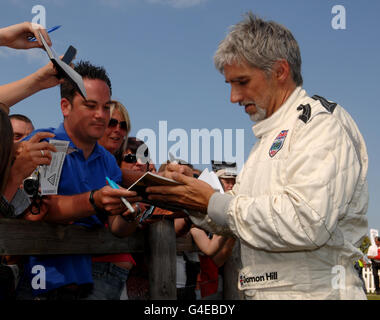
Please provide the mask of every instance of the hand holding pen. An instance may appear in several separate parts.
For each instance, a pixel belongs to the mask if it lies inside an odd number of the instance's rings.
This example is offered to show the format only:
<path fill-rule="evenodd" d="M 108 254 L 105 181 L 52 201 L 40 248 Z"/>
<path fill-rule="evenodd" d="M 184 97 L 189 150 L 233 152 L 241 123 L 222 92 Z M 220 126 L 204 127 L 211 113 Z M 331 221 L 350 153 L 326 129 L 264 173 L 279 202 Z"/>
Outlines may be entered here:
<path fill-rule="evenodd" d="M 124 205 L 127 207 L 131 214 L 127 215 L 123 215 L 123 213 L 120 213 L 121 218 L 125 220 L 127 222 L 135 222 L 139 216 L 141 212 L 141 211 L 140 207 L 138 203 L 135 204 L 136 208 L 136 211 L 130 203 L 125 197 L 121 196 L 120 198 Z M 120 189 L 120 188 L 114 181 L 107 177 L 106 178 L 106 179 L 109 185 L 114 189 Z"/>
<path fill-rule="evenodd" d="M 107 185 L 100 189 L 96 189 L 91 192 L 89 200 L 96 212 L 102 211 L 106 211 L 111 216 L 119 215 L 120 214 L 125 213 L 127 209 L 126 206 L 121 199 L 122 197 L 131 204 L 140 201 L 142 201 L 142 197 L 138 196 L 136 192 L 127 190 L 118 186 L 115 182 L 112 182 L 113 187 L 111 185 Z M 137 210 L 132 207 L 134 213 Z M 114 183 L 116 184 L 117 188 L 113 184 Z"/>
<path fill-rule="evenodd" d="M 60 25 L 56 26 L 55 26 L 47 30 L 46 33 L 48 34 L 60 28 L 62 26 Z M 35 36 L 33 37 L 28 37 L 28 40 L 31 42 L 33 42 L 37 40 Z M 44 34 L 44 38 L 46 39 L 46 37 Z M 40 30 L 42 30 L 41 28 Z M 51 43 L 50 44 L 51 46 Z"/>
<path fill-rule="evenodd" d="M 131 212 L 131 213 L 135 213 L 135 211 L 131 204 L 129 202 L 124 196 L 120 197 L 121 200 L 124 204 Z M 106 179 L 109 185 L 114 189 L 120 189 L 120 188 L 114 181 L 107 177 L 106 178 Z"/>
<path fill-rule="evenodd" d="M 42 33 L 49 46 L 51 46 L 51 41 L 46 30 L 41 25 L 33 23 L 27 22 L 12 25 L 4 28 L 0 28 L 0 46 L 7 46 L 14 49 L 26 49 L 42 47 L 44 46 L 39 38 L 38 30 Z M 30 41 L 31 37 L 36 37 L 36 41 Z"/>

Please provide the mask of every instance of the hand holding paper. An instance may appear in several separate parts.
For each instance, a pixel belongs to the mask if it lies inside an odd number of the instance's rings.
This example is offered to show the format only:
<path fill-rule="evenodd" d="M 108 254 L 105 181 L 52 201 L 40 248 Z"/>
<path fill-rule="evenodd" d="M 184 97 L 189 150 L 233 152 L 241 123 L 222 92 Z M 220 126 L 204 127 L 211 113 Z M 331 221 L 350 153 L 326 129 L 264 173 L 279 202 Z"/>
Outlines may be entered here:
<path fill-rule="evenodd" d="M 208 183 L 182 174 L 174 171 L 171 175 L 174 180 L 181 184 L 177 186 L 152 186 L 147 188 L 146 191 L 149 194 L 148 199 L 152 201 L 158 201 L 171 204 L 191 210 L 196 210 L 207 214 L 208 203 L 210 198 L 215 191 Z"/>
<path fill-rule="evenodd" d="M 79 92 L 83 97 L 85 99 L 87 99 L 87 96 L 82 77 L 72 68 L 58 57 L 53 48 L 50 47 L 45 40 L 40 31 L 39 35 L 43 44 L 44 48 L 50 59 L 56 68 L 58 72 L 58 77 L 65 77 L 70 81 L 77 87 Z"/>
<path fill-rule="evenodd" d="M 57 151 L 54 146 L 45 141 L 40 141 L 43 139 L 50 138 L 54 137 L 54 134 L 47 132 L 39 132 L 33 135 L 29 141 L 23 141 L 18 143 L 15 148 L 15 159 L 11 168 L 11 182 L 15 181 L 16 188 L 22 183 L 24 179 L 31 175 L 36 168 L 40 166 L 46 167 L 51 163 L 53 154 Z M 42 153 L 44 154 L 42 157 Z"/>

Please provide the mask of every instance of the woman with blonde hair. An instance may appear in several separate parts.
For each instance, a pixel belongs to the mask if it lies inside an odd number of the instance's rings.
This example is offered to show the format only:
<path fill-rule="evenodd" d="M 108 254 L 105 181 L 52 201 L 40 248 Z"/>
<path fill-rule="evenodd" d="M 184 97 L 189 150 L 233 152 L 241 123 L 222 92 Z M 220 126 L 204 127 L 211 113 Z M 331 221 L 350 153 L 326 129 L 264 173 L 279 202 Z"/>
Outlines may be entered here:
<path fill-rule="evenodd" d="M 127 110 L 123 104 L 117 101 L 113 100 L 112 103 L 110 113 L 111 114 L 109 123 L 107 128 L 102 138 L 97 142 L 107 150 L 114 155 L 116 159 L 119 166 L 121 166 L 122 158 L 127 146 L 128 135 L 131 129 L 131 126 L 129 114 Z"/>

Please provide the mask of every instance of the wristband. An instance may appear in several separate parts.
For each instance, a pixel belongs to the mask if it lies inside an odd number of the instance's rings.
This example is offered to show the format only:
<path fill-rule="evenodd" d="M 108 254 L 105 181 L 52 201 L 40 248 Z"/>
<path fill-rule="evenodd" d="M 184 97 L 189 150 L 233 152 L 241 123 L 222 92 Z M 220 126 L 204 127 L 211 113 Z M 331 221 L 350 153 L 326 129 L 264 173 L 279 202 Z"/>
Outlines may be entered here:
<path fill-rule="evenodd" d="M 95 189 L 90 192 L 89 201 L 96 212 L 96 213 L 100 214 L 104 214 L 109 215 L 109 212 L 96 206 L 95 201 L 93 197 L 94 193 L 99 190 L 97 189 Z"/>

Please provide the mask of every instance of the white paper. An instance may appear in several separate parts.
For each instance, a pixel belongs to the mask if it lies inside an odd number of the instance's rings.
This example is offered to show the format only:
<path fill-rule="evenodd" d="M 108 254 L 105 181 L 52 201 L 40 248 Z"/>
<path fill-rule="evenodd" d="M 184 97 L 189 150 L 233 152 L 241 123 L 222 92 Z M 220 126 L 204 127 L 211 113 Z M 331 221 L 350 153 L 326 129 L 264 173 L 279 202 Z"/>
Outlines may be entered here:
<path fill-rule="evenodd" d="M 214 189 L 218 191 L 223 194 L 224 192 L 223 188 L 219 180 L 219 179 L 214 172 L 209 172 L 208 168 L 206 168 L 201 174 L 198 179 L 207 183 Z"/>
<path fill-rule="evenodd" d="M 76 71 L 63 61 L 62 61 L 54 50 L 53 48 L 49 47 L 40 31 L 39 30 L 39 34 L 44 47 L 49 57 L 52 61 L 56 63 L 56 67 L 59 66 L 62 70 L 78 87 L 78 88 L 83 96 L 83 97 L 87 99 L 87 96 L 83 81 L 82 76 L 78 73 Z"/>
<path fill-rule="evenodd" d="M 169 161 L 172 163 L 177 163 L 177 162 L 174 156 L 171 152 L 167 153 L 169 154 Z"/>
<path fill-rule="evenodd" d="M 65 158 L 69 143 L 69 141 L 55 140 L 53 139 L 49 141 L 57 148 L 57 152 L 52 152 L 52 160 L 49 166 L 45 165 L 39 167 L 40 176 L 41 195 L 56 195 L 58 191 L 58 187 L 63 164 Z"/>
<path fill-rule="evenodd" d="M 376 246 L 375 239 L 376 236 L 377 238 L 378 234 L 378 230 L 376 229 L 370 229 L 370 237 L 371 245 L 372 245 Z"/>

